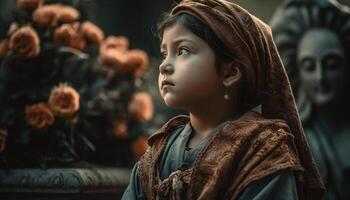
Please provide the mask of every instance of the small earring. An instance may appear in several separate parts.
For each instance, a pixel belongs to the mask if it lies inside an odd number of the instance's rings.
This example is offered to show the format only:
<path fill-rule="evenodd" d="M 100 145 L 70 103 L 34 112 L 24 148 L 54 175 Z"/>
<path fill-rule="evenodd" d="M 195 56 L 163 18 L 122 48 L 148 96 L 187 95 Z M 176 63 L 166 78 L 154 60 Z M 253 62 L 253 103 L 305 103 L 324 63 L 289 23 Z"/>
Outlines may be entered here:
<path fill-rule="evenodd" d="M 225 89 L 224 99 L 227 100 L 229 100 L 230 99 L 227 89 Z"/>

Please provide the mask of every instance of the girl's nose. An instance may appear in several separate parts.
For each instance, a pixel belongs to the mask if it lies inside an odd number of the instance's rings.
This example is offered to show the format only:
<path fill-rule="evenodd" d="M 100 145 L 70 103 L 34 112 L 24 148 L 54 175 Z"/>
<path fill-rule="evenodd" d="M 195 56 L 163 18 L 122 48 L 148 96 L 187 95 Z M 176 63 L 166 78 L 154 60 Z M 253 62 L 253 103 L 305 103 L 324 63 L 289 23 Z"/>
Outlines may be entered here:
<path fill-rule="evenodd" d="M 166 74 L 168 75 L 173 73 L 174 69 L 173 65 L 169 63 L 162 63 L 159 67 L 160 73 L 162 74 Z"/>

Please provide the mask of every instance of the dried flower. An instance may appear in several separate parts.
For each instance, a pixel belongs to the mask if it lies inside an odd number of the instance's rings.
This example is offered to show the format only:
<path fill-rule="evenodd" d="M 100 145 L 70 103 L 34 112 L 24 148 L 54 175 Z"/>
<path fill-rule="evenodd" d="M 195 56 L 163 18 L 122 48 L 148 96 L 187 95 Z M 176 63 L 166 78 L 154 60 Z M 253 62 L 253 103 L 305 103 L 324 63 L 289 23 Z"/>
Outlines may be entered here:
<path fill-rule="evenodd" d="M 123 36 L 115 37 L 117 36 L 108 36 L 103 42 L 100 47 L 100 51 L 103 52 L 109 49 L 114 49 L 122 51 L 127 51 L 129 47 L 129 42 L 127 38 Z"/>
<path fill-rule="evenodd" d="M 146 138 L 145 138 L 141 136 L 137 138 L 132 144 L 131 148 L 133 153 L 136 158 L 140 159 L 141 157 L 146 151 L 149 146 Z"/>
<path fill-rule="evenodd" d="M 79 98 L 80 98 L 79 94 L 75 89 L 68 85 L 63 83 L 58 86 L 54 87 L 49 97 L 49 105 L 55 116 L 64 117 L 69 117 L 71 116 L 78 111 L 80 105 Z"/>
<path fill-rule="evenodd" d="M 46 28 L 55 26 L 57 22 L 57 16 L 59 12 L 62 8 L 62 5 L 58 4 L 51 4 L 49 5 L 45 5 L 37 9 L 33 12 L 32 19 L 35 24 L 42 28 Z"/>
<path fill-rule="evenodd" d="M 20 28 L 15 32 L 14 32 L 10 39 L 10 42 L 9 47 L 14 53 L 14 54 L 20 58 L 30 58 L 34 57 L 38 55 L 40 51 L 40 42 L 39 37 L 35 30 L 31 27 L 29 26 L 25 26 Z"/>
<path fill-rule="evenodd" d="M 86 44 L 86 43 L 82 36 L 78 31 L 79 27 L 79 23 L 74 23 L 72 24 L 64 24 L 59 27 L 55 29 L 53 36 L 53 40 L 55 43 L 71 47 L 79 50 L 83 50 L 85 48 Z"/>
<path fill-rule="evenodd" d="M 66 6 L 59 4 L 51 4 L 49 5 L 45 5 L 35 10 L 33 14 L 32 19 L 39 27 L 44 28 L 53 27 L 59 24 L 66 23 L 71 23 L 76 21 L 79 17 L 79 12 L 74 8 Z"/>
<path fill-rule="evenodd" d="M 126 121 L 120 120 L 115 120 L 113 121 L 113 125 L 114 135 L 118 138 L 127 138 L 128 134 L 128 126 Z"/>
<path fill-rule="evenodd" d="M 7 135 L 8 137 L 7 130 L 5 129 L 1 129 L 0 127 L 0 153 L 4 151 L 6 145 L 6 141 Z"/>
<path fill-rule="evenodd" d="M 151 119 L 153 116 L 153 112 L 154 110 L 151 96 L 148 93 L 144 92 L 138 92 L 134 94 L 130 103 L 128 107 L 129 112 L 132 117 L 133 117 L 138 121 L 142 123 L 147 121 Z"/>
<path fill-rule="evenodd" d="M 49 106 L 45 103 L 39 103 L 29 106 L 27 106 L 25 112 L 25 119 L 28 124 L 32 126 L 36 129 L 42 129 L 51 125 L 54 123 L 54 116 Z"/>
<path fill-rule="evenodd" d="M 1 41 L 0 42 L 0 58 L 4 56 L 8 50 L 9 46 L 8 48 L 9 44 L 8 46 L 8 40 L 6 39 Z"/>
<path fill-rule="evenodd" d="M 138 50 L 136 49 L 128 52 L 127 56 L 128 58 L 126 64 L 126 68 L 136 77 L 141 77 L 144 72 L 147 68 L 149 64 L 149 60 L 146 52 L 142 50 Z"/>
<path fill-rule="evenodd" d="M 57 15 L 57 23 L 59 24 L 66 23 L 70 23 L 74 22 L 79 19 L 80 14 L 79 13 L 75 8 L 67 6 L 62 6 L 62 9 L 60 9 Z"/>
<path fill-rule="evenodd" d="M 100 62 L 105 65 L 110 65 L 114 67 L 118 73 L 124 73 L 125 67 L 125 65 L 127 61 L 127 55 L 124 53 L 114 49 L 110 49 L 103 52 L 100 52 Z"/>
<path fill-rule="evenodd" d="M 89 21 L 87 21 L 83 23 L 80 28 L 80 31 L 83 36 L 90 44 L 95 45 L 100 45 L 102 41 L 104 38 L 104 34 L 102 30 L 94 24 Z"/>
<path fill-rule="evenodd" d="M 17 0 L 17 6 L 22 9 L 27 11 L 31 12 L 39 7 L 43 4 L 43 0 Z"/>

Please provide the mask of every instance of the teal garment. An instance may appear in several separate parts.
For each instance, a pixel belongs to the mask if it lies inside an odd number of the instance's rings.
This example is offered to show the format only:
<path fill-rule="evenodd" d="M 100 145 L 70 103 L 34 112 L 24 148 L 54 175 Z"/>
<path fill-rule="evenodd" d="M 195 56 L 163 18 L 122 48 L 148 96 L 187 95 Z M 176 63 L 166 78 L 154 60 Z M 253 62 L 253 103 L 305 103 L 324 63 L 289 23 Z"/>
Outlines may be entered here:
<path fill-rule="evenodd" d="M 160 179 L 163 180 L 169 176 L 174 171 L 178 169 L 184 170 L 190 168 L 193 164 L 198 154 L 202 150 L 213 135 L 211 135 L 199 143 L 194 148 L 190 149 L 186 147 L 192 132 L 192 128 L 190 124 L 180 126 L 172 133 L 164 150 L 160 162 Z M 269 199 L 280 199 L 293 200 L 298 199 L 294 173 L 290 171 L 281 171 L 263 179 L 252 183 L 244 190 L 238 200 L 245 200 L 252 199 L 256 200 Z M 129 200 L 146 199 L 140 182 L 138 178 L 137 171 L 138 163 L 136 163 L 132 171 L 129 184 L 122 198 L 124 200 Z"/>
<path fill-rule="evenodd" d="M 131 173 L 130 177 L 129 184 L 122 197 L 122 200 L 139 200 L 146 199 L 143 191 L 142 186 L 140 182 L 138 177 L 137 170 L 139 163 L 138 161 L 134 166 Z"/>
<path fill-rule="evenodd" d="M 185 125 L 181 125 L 177 130 L 176 129 L 169 139 L 160 162 L 160 179 L 163 180 L 167 178 L 171 173 L 179 169 L 184 170 L 191 168 L 198 154 L 204 147 L 207 143 L 209 139 L 212 135 L 207 137 L 193 148 L 191 149 L 186 147 L 189 140 L 192 132 L 192 128 L 189 122 Z"/>
<path fill-rule="evenodd" d="M 261 180 L 252 183 L 240 194 L 239 200 L 297 200 L 298 198 L 297 192 L 296 183 L 294 172 L 290 171 L 281 171 L 264 178 Z"/>
<path fill-rule="evenodd" d="M 337 127 L 330 127 L 322 120 L 316 116 L 313 120 L 304 124 L 304 129 L 311 150 L 323 181 L 326 187 L 326 191 L 325 200 L 346 200 L 350 199 L 350 178 L 350 155 L 349 151 L 350 137 L 347 130 L 338 129 Z"/>

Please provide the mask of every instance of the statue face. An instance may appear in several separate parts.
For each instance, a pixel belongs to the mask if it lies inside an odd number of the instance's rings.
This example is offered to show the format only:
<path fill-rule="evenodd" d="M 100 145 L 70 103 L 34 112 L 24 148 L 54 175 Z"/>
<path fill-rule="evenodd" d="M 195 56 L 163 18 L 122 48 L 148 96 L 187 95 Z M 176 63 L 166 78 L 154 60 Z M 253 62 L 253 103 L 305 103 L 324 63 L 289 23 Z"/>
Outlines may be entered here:
<path fill-rule="evenodd" d="M 300 85 L 313 104 L 317 106 L 323 106 L 336 101 L 343 93 L 346 81 L 346 64 L 345 53 L 342 45 L 336 34 L 325 29 L 314 29 L 307 32 L 300 41 L 297 55 L 298 69 Z"/>

